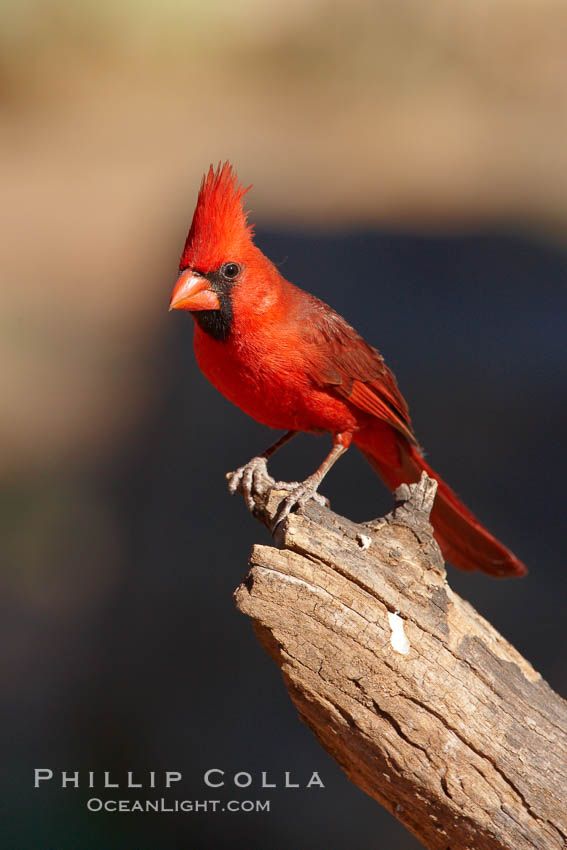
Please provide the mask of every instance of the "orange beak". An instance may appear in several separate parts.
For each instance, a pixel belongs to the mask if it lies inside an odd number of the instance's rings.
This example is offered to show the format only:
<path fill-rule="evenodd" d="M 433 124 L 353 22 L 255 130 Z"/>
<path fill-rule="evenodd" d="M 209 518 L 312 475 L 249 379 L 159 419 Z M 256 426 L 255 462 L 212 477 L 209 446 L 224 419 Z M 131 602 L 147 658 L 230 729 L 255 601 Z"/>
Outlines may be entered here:
<path fill-rule="evenodd" d="M 207 310 L 220 310 L 220 304 L 217 296 L 210 288 L 210 283 L 206 278 L 188 268 L 181 273 L 174 287 L 171 297 L 169 309 L 181 309 L 190 311 Z"/>

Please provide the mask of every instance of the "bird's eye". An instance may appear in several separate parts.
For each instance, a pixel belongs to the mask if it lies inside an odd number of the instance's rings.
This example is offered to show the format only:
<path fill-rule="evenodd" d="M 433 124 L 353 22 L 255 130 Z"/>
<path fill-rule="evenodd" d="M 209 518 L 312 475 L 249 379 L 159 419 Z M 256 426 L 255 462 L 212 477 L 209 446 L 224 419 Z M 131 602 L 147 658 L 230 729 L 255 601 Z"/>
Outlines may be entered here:
<path fill-rule="evenodd" d="M 221 268 L 221 272 L 224 278 L 228 280 L 235 280 L 240 273 L 241 269 L 239 265 L 233 262 L 223 264 Z"/>

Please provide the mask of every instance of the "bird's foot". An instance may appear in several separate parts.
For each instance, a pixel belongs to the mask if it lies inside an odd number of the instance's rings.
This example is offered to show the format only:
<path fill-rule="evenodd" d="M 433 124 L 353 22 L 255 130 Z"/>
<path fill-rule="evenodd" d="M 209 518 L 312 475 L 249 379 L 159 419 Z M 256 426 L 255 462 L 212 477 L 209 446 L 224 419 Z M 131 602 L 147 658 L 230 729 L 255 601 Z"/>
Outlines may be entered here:
<path fill-rule="evenodd" d="M 317 492 L 317 487 L 321 481 L 309 476 L 304 482 L 274 482 L 273 488 L 289 490 L 289 494 L 281 504 L 274 519 L 272 530 L 287 517 L 294 508 L 303 508 L 311 498 L 322 506 L 329 507 L 330 503 L 328 499 Z"/>
<path fill-rule="evenodd" d="M 238 491 L 242 492 L 248 509 L 253 513 L 255 505 L 254 495 L 264 495 L 269 489 L 286 490 L 290 493 L 282 503 L 274 522 L 274 527 L 286 517 L 294 507 L 303 507 L 311 498 L 321 506 L 329 507 L 330 503 L 328 499 L 317 492 L 318 481 L 312 478 L 308 478 L 303 482 L 294 481 L 292 482 L 276 481 L 269 474 L 267 470 L 267 459 L 261 456 L 253 458 L 244 465 L 233 472 L 227 474 L 228 488 L 230 493 L 234 495 Z"/>
<path fill-rule="evenodd" d="M 258 495 L 262 495 L 269 489 L 275 486 L 276 482 L 269 474 L 267 470 L 267 459 L 259 456 L 253 458 L 247 463 L 233 472 L 227 473 L 228 489 L 233 496 L 239 489 L 242 493 L 248 508 L 252 513 L 254 510 L 254 494 Z"/>
<path fill-rule="evenodd" d="M 295 482 L 274 481 L 270 486 L 276 490 L 290 490 L 290 497 L 294 492 L 308 484 L 309 480 L 308 478 L 305 482 L 301 482 L 293 481 Z M 330 507 L 330 503 L 329 499 L 321 494 L 315 489 L 311 495 L 307 497 L 307 501 L 311 498 L 318 504 L 324 507 Z"/>

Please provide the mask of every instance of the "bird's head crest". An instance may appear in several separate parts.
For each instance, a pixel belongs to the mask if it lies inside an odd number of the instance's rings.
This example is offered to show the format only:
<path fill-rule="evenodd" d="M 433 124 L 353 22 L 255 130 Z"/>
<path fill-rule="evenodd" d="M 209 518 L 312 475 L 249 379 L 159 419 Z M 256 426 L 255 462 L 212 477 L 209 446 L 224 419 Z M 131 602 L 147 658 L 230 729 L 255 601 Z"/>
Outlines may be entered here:
<path fill-rule="evenodd" d="M 227 160 L 223 165 L 219 164 L 215 171 L 212 165 L 203 177 L 191 226 L 180 262 L 180 269 L 192 267 L 202 271 L 209 271 L 216 268 L 228 259 L 238 260 L 242 253 L 251 243 L 254 228 L 246 222 L 248 213 L 243 210 L 242 198 L 251 187 L 244 188 L 239 184 L 237 174 Z"/>

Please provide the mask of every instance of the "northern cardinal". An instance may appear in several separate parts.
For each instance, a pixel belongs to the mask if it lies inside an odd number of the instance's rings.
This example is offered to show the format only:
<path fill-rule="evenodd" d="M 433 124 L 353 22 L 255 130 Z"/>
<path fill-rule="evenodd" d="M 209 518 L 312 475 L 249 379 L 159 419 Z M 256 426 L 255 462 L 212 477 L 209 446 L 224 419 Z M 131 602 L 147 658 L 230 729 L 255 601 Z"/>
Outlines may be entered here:
<path fill-rule="evenodd" d="M 412 429 L 408 407 L 380 353 L 367 343 L 344 319 L 323 302 L 284 279 L 278 270 L 253 242 L 253 229 L 248 223 L 242 200 L 245 193 L 228 161 L 214 170 L 212 166 L 203 178 L 192 223 L 180 261 L 180 274 L 171 295 L 170 309 L 190 310 L 195 320 L 194 349 L 199 366 L 211 383 L 225 396 L 261 424 L 288 431 L 277 443 L 230 475 L 229 487 L 233 493 L 241 485 L 249 507 L 253 507 L 252 492 L 276 483 L 267 473 L 267 458 L 298 432 L 330 432 L 334 447 L 319 468 L 303 482 L 284 485 L 291 491 L 280 508 L 279 519 L 317 495 L 317 487 L 336 460 L 354 442 L 389 489 L 419 480 L 423 470 L 439 483 L 431 518 L 435 536 L 447 561 L 467 571 L 478 569 L 494 576 L 521 576 L 527 571 L 524 565 L 482 525 L 424 460 Z"/>

